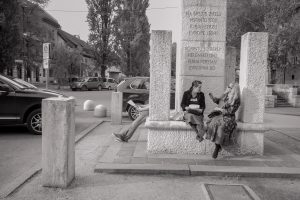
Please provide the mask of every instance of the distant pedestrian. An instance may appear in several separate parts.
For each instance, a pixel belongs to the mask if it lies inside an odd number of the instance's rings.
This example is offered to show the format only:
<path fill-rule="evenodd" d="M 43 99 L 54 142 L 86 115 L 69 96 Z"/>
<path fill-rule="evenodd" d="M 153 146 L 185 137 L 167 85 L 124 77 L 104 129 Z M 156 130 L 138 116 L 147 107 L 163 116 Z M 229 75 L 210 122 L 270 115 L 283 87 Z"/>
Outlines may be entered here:
<path fill-rule="evenodd" d="M 237 125 L 235 117 L 235 113 L 238 109 L 240 105 L 240 91 L 238 83 L 230 83 L 225 91 L 222 96 L 218 98 L 213 96 L 210 92 L 210 96 L 214 103 L 218 104 L 222 101 L 224 101 L 222 106 L 216 107 L 209 115 L 210 118 L 207 122 L 206 140 L 208 139 L 215 143 L 215 149 L 212 155 L 213 159 L 217 158 L 217 157 L 222 145 L 226 145 L 226 142 L 229 142 L 232 137 L 232 134 Z"/>
<path fill-rule="evenodd" d="M 182 98 L 181 105 L 182 109 L 184 112 L 184 121 L 187 123 L 195 130 L 196 134 L 196 138 L 200 143 L 203 139 L 204 133 L 205 133 L 203 119 L 203 114 L 206 106 L 205 105 L 205 97 L 203 92 L 201 92 L 202 82 L 198 80 L 192 81 L 192 85 L 189 90 L 185 91 Z"/>

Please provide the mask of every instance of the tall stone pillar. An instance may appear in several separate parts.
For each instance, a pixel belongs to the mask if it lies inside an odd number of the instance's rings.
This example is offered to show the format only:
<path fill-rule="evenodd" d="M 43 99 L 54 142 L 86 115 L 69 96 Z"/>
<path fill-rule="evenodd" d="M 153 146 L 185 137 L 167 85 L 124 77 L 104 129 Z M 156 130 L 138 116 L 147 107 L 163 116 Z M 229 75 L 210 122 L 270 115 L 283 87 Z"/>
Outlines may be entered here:
<path fill-rule="evenodd" d="M 43 132 L 42 143 L 42 181 L 43 186 L 52 187 L 57 187 L 64 188 L 68 186 L 70 182 L 74 179 L 75 175 L 75 100 L 68 98 L 49 98 L 42 101 L 42 113 L 43 119 L 42 128 Z"/>
<path fill-rule="evenodd" d="M 240 81 L 239 79 L 242 99 L 241 97 L 240 121 L 248 123 L 263 123 L 264 116 L 265 98 L 265 76 L 267 68 L 268 44 L 268 34 L 259 32 L 248 32 L 242 36 L 241 48 L 240 71 Z"/>
<path fill-rule="evenodd" d="M 169 121 L 170 105 L 171 79 L 171 57 L 172 35 L 172 31 L 167 31 L 155 30 L 157 31 L 152 31 L 151 36 L 151 46 L 150 69 L 150 92 L 149 101 L 150 105 L 149 114 L 149 120 L 154 121 Z"/>
<path fill-rule="evenodd" d="M 225 74 L 225 54 L 226 32 L 227 0 L 182 0 L 181 13 L 181 39 L 179 43 L 179 48 L 176 72 L 176 109 L 180 109 L 180 103 L 182 98 L 183 92 L 189 88 L 193 80 L 200 80 L 203 82 L 202 86 L 202 90 L 206 96 L 210 92 L 217 96 L 222 94 L 224 90 Z M 210 110 L 215 106 L 212 101 L 207 98 L 206 102 L 207 106 L 206 110 Z"/>

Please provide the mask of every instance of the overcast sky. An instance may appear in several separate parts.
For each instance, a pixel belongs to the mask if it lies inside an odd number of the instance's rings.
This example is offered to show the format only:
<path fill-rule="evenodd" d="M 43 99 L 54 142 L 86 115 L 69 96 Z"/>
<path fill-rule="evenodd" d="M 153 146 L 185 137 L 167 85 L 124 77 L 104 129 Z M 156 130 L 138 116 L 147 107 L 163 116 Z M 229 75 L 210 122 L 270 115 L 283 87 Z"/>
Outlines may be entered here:
<path fill-rule="evenodd" d="M 79 35 L 82 40 L 87 41 L 88 39 L 89 29 L 88 25 L 86 21 L 87 11 L 87 6 L 85 0 L 50 0 L 50 2 L 45 9 L 47 11 L 55 18 L 57 19 L 63 30 L 64 30 L 71 34 L 75 35 Z M 147 11 L 147 15 L 151 26 L 151 30 L 172 30 L 173 40 L 178 41 L 179 21 L 179 12 L 180 0 L 149 0 L 150 5 Z"/>

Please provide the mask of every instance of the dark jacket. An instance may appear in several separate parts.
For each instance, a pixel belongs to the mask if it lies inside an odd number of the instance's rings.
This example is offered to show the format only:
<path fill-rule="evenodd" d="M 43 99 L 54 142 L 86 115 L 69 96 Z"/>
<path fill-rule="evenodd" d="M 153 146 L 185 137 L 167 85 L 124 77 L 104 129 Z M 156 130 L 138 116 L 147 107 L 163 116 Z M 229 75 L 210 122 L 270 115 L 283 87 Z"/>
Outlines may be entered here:
<path fill-rule="evenodd" d="M 185 107 L 189 106 L 190 98 L 191 100 L 192 96 L 190 90 L 184 92 L 183 97 L 181 103 L 182 110 L 185 111 Z M 201 93 L 198 93 L 196 97 L 197 99 L 198 104 L 200 105 L 200 109 L 203 109 L 203 112 L 199 114 L 204 114 L 203 113 L 204 111 L 206 106 L 205 103 L 205 97 L 203 92 L 199 92 Z M 195 114 L 196 114 L 196 113 L 192 113 Z M 200 113 L 197 113 L 198 114 Z"/>

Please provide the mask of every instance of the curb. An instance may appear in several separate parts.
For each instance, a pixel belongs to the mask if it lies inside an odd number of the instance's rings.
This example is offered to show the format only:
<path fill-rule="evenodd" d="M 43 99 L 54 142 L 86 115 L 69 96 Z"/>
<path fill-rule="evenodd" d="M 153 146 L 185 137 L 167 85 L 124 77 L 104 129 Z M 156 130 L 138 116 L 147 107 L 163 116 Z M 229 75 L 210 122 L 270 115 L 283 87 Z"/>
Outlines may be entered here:
<path fill-rule="evenodd" d="M 231 166 L 221 166 L 199 165 L 175 164 L 130 164 L 108 163 L 98 163 L 95 168 L 93 172 L 100 173 L 113 173 L 136 174 L 173 174 L 177 175 L 200 176 L 219 176 L 223 177 L 227 176 L 232 177 L 245 177 L 268 178 L 300 178 L 300 168 L 276 167 L 253 167 Z"/>
<path fill-rule="evenodd" d="M 30 179 L 40 172 L 42 169 L 40 162 L 39 164 L 34 165 L 33 167 L 10 183 L 1 191 L 0 192 L 0 199 L 4 198 L 12 194 L 13 193 L 23 185 Z M 98 122 L 93 124 L 89 127 L 79 133 L 75 138 L 75 144 L 76 144 L 80 141 L 86 136 L 93 130 L 98 126 L 104 122 L 104 120 L 102 120 Z"/>

